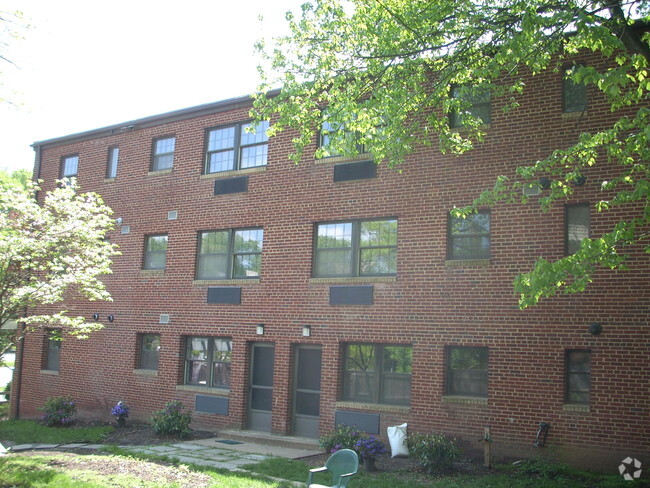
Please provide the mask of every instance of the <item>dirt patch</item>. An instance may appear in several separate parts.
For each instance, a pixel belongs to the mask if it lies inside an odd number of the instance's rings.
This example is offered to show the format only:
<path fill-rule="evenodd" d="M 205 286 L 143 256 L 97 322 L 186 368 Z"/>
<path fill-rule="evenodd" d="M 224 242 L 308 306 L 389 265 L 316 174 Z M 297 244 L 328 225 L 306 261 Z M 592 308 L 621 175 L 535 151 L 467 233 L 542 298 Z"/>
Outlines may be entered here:
<path fill-rule="evenodd" d="M 91 455 L 80 455 L 62 452 L 34 451 L 21 453 L 20 456 L 46 456 L 52 458 L 46 463 L 51 467 L 60 471 L 65 471 L 71 478 L 75 478 L 75 471 L 91 471 L 102 476 L 129 475 L 148 482 L 156 482 L 164 485 L 175 483 L 181 486 L 189 486 L 197 488 L 209 487 L 213 482 L 212 478 L 202 473 L 190 470 L 184 465 L 177 466 L 148 461 L 143 461 L 121 456 Z"/>
<path fill-rule="evenodd" d="M 107 444 L 124 445 L 154 445 L 172 443 L 182 441 L 202 439 L 216 437 L 217 433 L 208 431 L 192 430 L 189 436 L 181 439 L 173 436 L 160 436 L 155 433 L 151 425 L 146 423 L 128 422 L 125 427 L 117 427 L 104 438 L 103 443 Z"/>

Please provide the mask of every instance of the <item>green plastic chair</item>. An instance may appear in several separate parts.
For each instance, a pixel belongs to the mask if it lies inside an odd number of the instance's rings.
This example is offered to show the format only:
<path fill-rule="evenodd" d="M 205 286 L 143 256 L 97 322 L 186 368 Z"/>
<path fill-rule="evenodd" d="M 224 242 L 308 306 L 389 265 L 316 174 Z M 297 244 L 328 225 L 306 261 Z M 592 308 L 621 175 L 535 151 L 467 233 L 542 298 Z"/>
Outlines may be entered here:
<path fill-rule="evenodd" d="M 359 464 L 359 459 L 357 453 L 350 449 L 342 449 L 331 455 L 326 462 L 324 467 L 310 469 L 307 484 L 307 488 L 343 488 L 347 486 L 349 481 L 353 475 L 357 473 Z M 329 485 L 314 484 L 312 481 L 314 473 L 323 472 L 331 472 L 333 484 Z"/>

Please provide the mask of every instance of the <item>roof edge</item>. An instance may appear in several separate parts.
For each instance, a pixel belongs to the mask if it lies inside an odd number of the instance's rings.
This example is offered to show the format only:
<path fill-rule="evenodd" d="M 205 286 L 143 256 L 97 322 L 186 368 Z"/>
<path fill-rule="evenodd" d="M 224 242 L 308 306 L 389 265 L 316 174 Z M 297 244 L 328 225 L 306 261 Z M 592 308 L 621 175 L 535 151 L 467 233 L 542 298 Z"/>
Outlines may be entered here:
<path fill-rule="evenodd" d="M 37 141 L 30 145 L 35 150 L 41 147 L 54 146 L 114 135 L 118 133 L 141 129 L 185 119 L 253 105 L 253 94 L 247 95 L 199 105 L 145 117 L 90 130 L 54 138 Z M 266 96 L 276 96 L 280 90 L 270 90 Z"/>

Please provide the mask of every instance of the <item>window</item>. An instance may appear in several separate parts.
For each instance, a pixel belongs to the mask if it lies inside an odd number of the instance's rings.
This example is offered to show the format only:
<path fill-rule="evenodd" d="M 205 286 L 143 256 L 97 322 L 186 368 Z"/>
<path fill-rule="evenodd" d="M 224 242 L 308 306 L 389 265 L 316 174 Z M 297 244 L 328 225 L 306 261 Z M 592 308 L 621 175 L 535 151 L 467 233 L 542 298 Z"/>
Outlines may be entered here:
<path fill-rule="evenodd" d="M 199 251 L 197 267 L 197 278 L 202 280 L 215 279 L 257 278 L 260 274 L 263 239 L 263 228 L 248 229 L 212 231 L 204 231 L 199 234 Z"/>
<path fill-rule="evenodd" d="M 157 269 L 165 269 L 166 265 L 166 256 L 168 240 L 168 235 L 153 235 L 145 237 L 145 246 L 144 269 L 154 270 Z"/>
<path fill-rule="evenodd" d="M 78 156 L 76 155 L 69 156 L 63 157 L 61 165 L 61 178 L 69 178 L 76 177 L 78 172 Z"/>
<path fill-rule="evenodd" d="M 565 68 L 563 80 L 563 113 L 582 112 L 587 109 L 587 88 L 584 84 L 574 82 L 571 77 L 578 68 L 577 66 Z"/>
<path fill-rule="evenodd" d="M 484 124 L 489 124 L 491 121 L 491 98 L 489 89 L 467 86 L 453 86 L 451 89 L 451 95 L 453 99 L 459 99 L 461 107 L 452 111 L 450 115 L 450 126 L 454 128 L 464 126 L 464 118 L 468 115 L 478 118 Z"/>
<path fill-rule="evenodd" d="M 60 332 L 53 330 L 46 330 L 45 335 L 43 369 L 53 371 L 59 371 L 61 343 Z"/>
<path fill-rule="evenodd" d="M 466 218 L 450 216 L 449 221 L 448 250 L 448 259 L 454 260 L 479 259 L 489 259 L 491 242 L 490 231 L 490 212 L 483 210 L 478 213 L 469 215 Z"/>
<path fill-rule="evenodd" d="M 487 397 L 488 391 L 488 348 L 484 347 L 449 347 L 447 351 L 447 394 L 452 395 L 474 396 L 479 397 Z"/>
<path fill-rule="evenodd" d="M 591 351 L 587 350 L 566 350 L 566 376 L 565 383 L 566 385 L 565 398 L 566 403 L 583 404 L 589 404 L 590 400 L 591 370 Z"/>
<path fill-rule="evenodd" d="M 230 339 L 207 337 L 187 337 L 186 343 L 185 378 L 185 384 L 219 388 L 230 388 L 232 344 Z"/>
<path fill-rule="evenodd" d="M 397 219 L 384 220 L 358 221 L 347 222 L 323 223 L 315 225 L 315 248 L 313 276 L 318 277 L 396 275 L 397 247 Z"/>
<path fill-rule="evenodd" d="M 410 398 L 412 363 L 412 346 L 374 344 L 346 344 L 344 351 L 344 365 L 343 394 L 344 400 L 368 403 L 375 403 L 401 405 L 410 405 Z"/>
<path fill-rule="evenodd" d="M 117 171 L 119 155 L 119 147 L 111 147 L 108 151 L 107 174 L 107 178 L 115 178 L 117 175 Z"/>
<path fill-rule="evenodd" d="M 343 153 L 338 149 L 349 145 L 354 146 L 359 154 L 366 153 L 367 149 L 365 145 L 357 142 L 359 138 L 357 133 L 346 130 L 344 124 L 337 124 L 325 120 L 322 124 L 320 134 L 319 146 L 327 150 L 329 157 L 339 156 Z"/>
<path fill-rule="evenodd" d="M 152 167 L 152 171 L 156 171 L 170 169 L 173 167 L 175 144 L 175 137 L 168 137 L 154 140 L 154 146 Z"/>
<path fill-rule="evenodd" d="M 152 370 L 158 370 L 159 355 L 160 347 L 160 334 L 140 334 L 140 346 L 139 363 L 138 365 L 139 369 Z"/>
<path fill-rule="evenodd" d="M 569 255 L 573 254 L 580 249 L 582 240 L 589 237 L 590 233 L 590 211 L 589 204 L 577 204 L 575 205 L 565 205 L 565 254 Z"/>
<path fill-rule="evenodd" d="M 269 126 L 268 121 L 264 121 L 257 126 L 254 133 L 247 130 L 254 127 L 253 123 L 238 124 L 232 126 L 207 130 L 207 137 L 206 174 L 218 172 L 250 168 L 266 165 L 268 156 L 268 137 L 266 132 Z"/>

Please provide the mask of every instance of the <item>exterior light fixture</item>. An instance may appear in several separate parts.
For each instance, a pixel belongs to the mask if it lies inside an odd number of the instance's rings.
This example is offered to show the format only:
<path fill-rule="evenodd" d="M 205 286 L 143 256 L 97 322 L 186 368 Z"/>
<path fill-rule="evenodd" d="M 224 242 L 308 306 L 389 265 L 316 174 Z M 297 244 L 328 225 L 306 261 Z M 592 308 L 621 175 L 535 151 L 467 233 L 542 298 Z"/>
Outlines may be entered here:
<path fill-rule="evenodd" d="M 263 335 L 264 333 L 264 328 L 265 328 L 264 324 L 258 324 L 256 327 L 256 334 L 259 335 Z"/>
<path fill-rule="evenodd" d="M 538 180 L 539 187 L 542 189 L 546 189 L 550 188 L 551 184 L 551 180 L 547 177 L 543 177 Z"/>
<path fill-rule="evenodd" d="M 96 321 L 98 321 L 100 317 L 101 316 L 97 313 L 94 313 L 93 315 L 93 319 Z"/>
<path fill-rule="evenodd" d="M 114 315 L 110 314 L 112 315 L 108 315 L 108 318 L 107 316 L 108 321 L 112 323 L 114 320 Z"/>
<path fill-rule="evenodd" d="M 575 186 L 581 186 L 585 184 L 587 179 L 585 176 L 581 175 L 574 177 L 573 181 L 572 181 Z"/>
<path fill-rule="evenodd" d="M 302 336 L 306 337 L 310 337 L 311 335 L 311 326 L 307 325 L 304 325 L 302 328 Z"/>
<path fill-rule="evenodd" d="M 601 324 L 597 322 L 593 322 L 595 323 L 590 324 L 588 328 L 588 332 L 592 335 L 596 336 L 601 334 L 603 328 Z"/>

